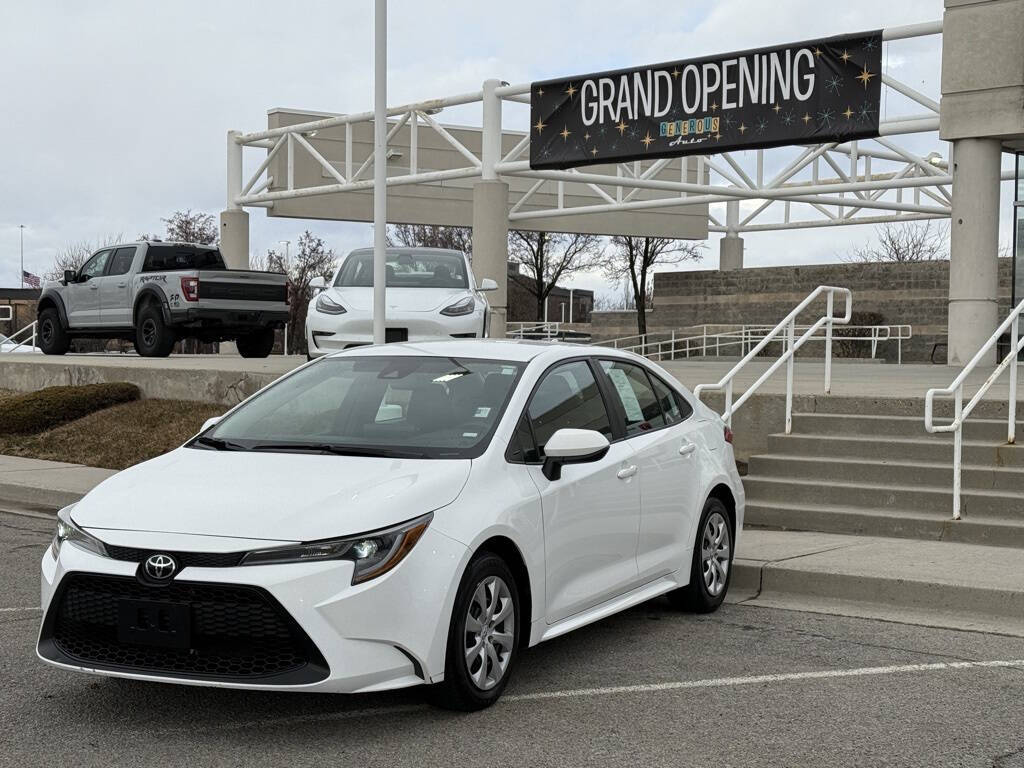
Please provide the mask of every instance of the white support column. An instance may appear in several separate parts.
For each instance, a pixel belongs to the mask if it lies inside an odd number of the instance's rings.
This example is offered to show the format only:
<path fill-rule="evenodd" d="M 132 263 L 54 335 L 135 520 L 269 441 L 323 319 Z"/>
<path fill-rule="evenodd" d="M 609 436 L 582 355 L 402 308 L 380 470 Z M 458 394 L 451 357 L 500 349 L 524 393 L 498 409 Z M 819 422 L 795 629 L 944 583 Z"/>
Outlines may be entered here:
<path fill-rule="evenodd" d="M 507 313 L 508 253 L 508 184 L 499 180 L 495 166 L 501 159 L 501 101 L 495 90 L 502 85 L 499 80 L 486 80 L 483 85 L 483 115 L 481 179 L 473 186 L 473 268 L 476 279 L 492 278 L 498 285 L 498 289 L 488 294 L 490 306 L 489 337 L 504 339 Z"/>
<path fill-rule="evenodd" d="M 387 55 L 386 49 L 387 29 L 387 0 L 375 0 L 374 70 L 375 74 L 374 103 L 374 172 L 373 201 L 374 223 L 373 288 L 373 344 L 385 343 L 386 282 L 387 166 L 386 154 L 387 150 Z"/>
<path fill-rule="evenodd" d="M 965 138 L 954 141 L 953 183 L 951 225 L 948 330 L 948 364 L 961 365 L 967 363 L 998 327 L 998 229 L 999 225 L 1001 140 L 992 138 Z M 995 365 L 995 352 L 986 363 Z"/>
<path fill-rule="evenodd" d="M 719 267 L 720 271 L 737 270 L 743 268 L 743 239 L 738 235 L 739 215 L 739 200 L 726 202 L 727 209 L 726 218 L 726 235 L 720 241 L 720 260 Z"/>
<path fill-rule="evenodd" d="M 241 192 L 243 183 L 242 146 L 235 140 L 240 134 L 236 131 L 229 131 L 227 135 L 227 156 L 226 169 L 227 175 L 226 208 L 220 215 L 220 248 L 227 267 L 234 269 L 248 269 L 250 265 L 249 258 L 249 216 L 236 201 Z"/>

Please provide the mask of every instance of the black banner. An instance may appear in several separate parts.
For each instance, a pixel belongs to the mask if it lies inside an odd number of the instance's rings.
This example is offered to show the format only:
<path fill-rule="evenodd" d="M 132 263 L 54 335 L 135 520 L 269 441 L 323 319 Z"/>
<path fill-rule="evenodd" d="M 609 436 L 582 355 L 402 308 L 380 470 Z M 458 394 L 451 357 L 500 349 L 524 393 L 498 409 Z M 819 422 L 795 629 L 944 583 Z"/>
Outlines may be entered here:
<path fill-rule="evenodd" d="M 881 30 L 717 56 L 532 83 L 530 168 L 544 169 L 795 144 L 840 141 L 877 136 L 881 86 Z"/>

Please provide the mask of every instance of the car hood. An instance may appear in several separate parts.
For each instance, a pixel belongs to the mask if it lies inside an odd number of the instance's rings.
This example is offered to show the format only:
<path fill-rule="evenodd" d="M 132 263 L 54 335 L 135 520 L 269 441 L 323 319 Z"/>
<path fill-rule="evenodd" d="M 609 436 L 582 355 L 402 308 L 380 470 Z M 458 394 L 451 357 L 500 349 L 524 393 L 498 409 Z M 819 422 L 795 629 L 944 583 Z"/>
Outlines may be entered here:
<path fill-rule="evenodd" d="M 114 475 L 89 492 L 75 507 L 71 517 L 82 528 L 113 529 L 293 541 L 309 541 L 360 533 L 389 526 L 443 507 L 455 500 L 467 482 L 471 460 L 391 459 L 310 454 L 234 452 L 182 448 Z"/>
<path fill-rule="evenodd" d="M 388 287 L 386 293 L 388 308 L 402 312 L 430 312 L 437 311 L 472 293 L 466 288 L 400 288 Z M 368 287 L 331 287 L 327 292 L 330 297 L 349 310 L 364 311 L 368 312 L 372 310 L 373 289 Z"/>

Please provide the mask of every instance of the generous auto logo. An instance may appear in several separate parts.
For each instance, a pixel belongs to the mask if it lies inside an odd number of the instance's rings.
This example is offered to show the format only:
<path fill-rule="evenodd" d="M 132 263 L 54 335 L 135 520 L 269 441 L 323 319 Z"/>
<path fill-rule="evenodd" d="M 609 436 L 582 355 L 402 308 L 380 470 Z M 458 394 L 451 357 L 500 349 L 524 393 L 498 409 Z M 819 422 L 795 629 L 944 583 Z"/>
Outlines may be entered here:
<path fill-rule="evenodd" d="M 172 577 L 177 567 L 174 559 L 167 555 L 163 554 L 154 554 L 147 559 L 144 566 L 146 574 L 151 578 L 155 580 L 165 580 Z"/>

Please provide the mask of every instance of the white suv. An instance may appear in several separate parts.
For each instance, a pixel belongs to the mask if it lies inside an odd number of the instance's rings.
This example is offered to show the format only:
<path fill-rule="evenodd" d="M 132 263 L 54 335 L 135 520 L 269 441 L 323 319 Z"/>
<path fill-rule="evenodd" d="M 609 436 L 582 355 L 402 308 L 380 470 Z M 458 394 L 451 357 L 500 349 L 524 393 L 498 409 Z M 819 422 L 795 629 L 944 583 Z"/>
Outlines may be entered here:
<path fill-rule="evenodd" d="M 425 341 L 452 338 L 484 338 L 487 334 L 488 304 L 483 294 L 499 287 L 493 280 L 485 279 L 478 286 L 466 254 L 454 250 L 427 248 L 389 248 L 386 253 L 387 319 L 386 342 Z M 373 249 L 365 248 L 352 251 L 335 272 L 329 285 L 320 277 L 311 282 L 312 288 L 322 290 L 309 306 L 305 328 L 310 358 L 352 347 L 373 344 Z"/>

